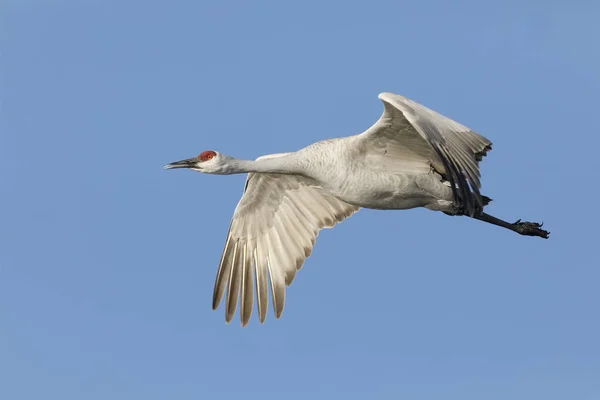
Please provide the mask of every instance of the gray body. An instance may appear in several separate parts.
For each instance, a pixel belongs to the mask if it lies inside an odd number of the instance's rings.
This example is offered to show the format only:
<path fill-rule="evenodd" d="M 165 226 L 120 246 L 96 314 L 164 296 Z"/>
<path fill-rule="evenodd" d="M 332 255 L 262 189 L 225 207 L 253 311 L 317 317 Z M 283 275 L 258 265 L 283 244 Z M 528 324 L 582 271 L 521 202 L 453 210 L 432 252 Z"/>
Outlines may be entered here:
<path fill-rule="evenodd" d="M 247 324 L 252 313 L 254 292 L 260 321 L 264 322 L 267 313 L 269 286 L 276 318 L 282 315 L 285 299 L 285 287 L 292 283 L 296 273 L 310 254 L 321 229 L 334 226 L 361 208 L 393 210 L 421 207 L 454 215 L 465 215 L 507 228 L 524 235 L 549 237 L 540 224 L 518 221 L 511 224 L 484 213 L 483 208 L 491 200 L 480 194 L 480 180 L 479 163 L 491 148 L 491 142 L 470 129 L 407 98 L 389 93 L 379 94 L 385 111 L 374 125 L 361 134 L 318 142 L 292 153 L 273 154 L 260 157 L 256 161 L 236 159 L 214 151 L 207 151 L 197 157 L 169 164 L 165 168 L 188 168 L 205 173 L 220 174 L 248 173 L 243 195 L 235 209 L 217 273 L 213 297 L 213 308 L 217 308 L 226 295 L 226 322 L 231 321 L 239 304 L 242 327 Z"/>

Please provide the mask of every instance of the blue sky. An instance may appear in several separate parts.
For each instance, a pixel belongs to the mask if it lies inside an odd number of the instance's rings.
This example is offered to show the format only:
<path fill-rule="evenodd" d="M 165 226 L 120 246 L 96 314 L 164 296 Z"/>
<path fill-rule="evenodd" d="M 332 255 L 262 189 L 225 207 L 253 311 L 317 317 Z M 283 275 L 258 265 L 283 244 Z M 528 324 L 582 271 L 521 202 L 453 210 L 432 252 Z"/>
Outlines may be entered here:
<path fill-rule="evenodd" d="M 378 2 L 77 1 L 9 0 L 0 8 L 0 397 L 4 399 L 179 399 L 218 398 L 305 399 L 308 394 L 317 398 L 498 399 L 600 399 L 599 292 L 597 150 L 600 143 L 596 120 L 600 97 L 599 2 L 560 2 L 400 1 Z M 244 176 L 208 176 L 186 171 L 163 171 L 162 165 L 212 148 L 242 159 L 297 149 L 321 139 L 360 133 L 378 119 L 383 108 L 376 95 L 384 90 L 406 95 L 490 137 L 495 147 L 483 164 L 483 192 L 494 199 L 489 212 L 502 218 L 544 221 L 553 234 L 550 240 L 525 237 L 477 221 L 421 210 L 390 212 L 363 210 L 333 230 L 322 231 L 313 254 L 289 289 L 284 317 L 276 321 L 271 310 L 264 326 L 254 316 L 248 328 L 224 324 L 224 309 L 210 310 L 214 277 L 232 212 L 242 192 Z"/>

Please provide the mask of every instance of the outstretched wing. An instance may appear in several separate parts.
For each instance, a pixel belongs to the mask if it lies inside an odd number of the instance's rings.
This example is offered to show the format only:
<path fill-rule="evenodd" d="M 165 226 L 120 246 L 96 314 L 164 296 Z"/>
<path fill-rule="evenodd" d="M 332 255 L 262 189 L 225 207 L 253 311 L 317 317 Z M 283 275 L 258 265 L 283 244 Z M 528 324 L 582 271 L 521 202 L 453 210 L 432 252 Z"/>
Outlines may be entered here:
<path fill-rule="evenodd" d="M 270 280 L 271 294 L 276 318 L 280 317 L 283 311 L 285 298 L 285 287 L 291 284 L 295 275 L 311 252 L 320 228 L 332 227 L 357 211 L 358 207 L 342 202 L 330 194 L 311 179 L 293 175 L 254 173 L 248 175 L 243 195 L 234 212 L 216 278 L 213 297 L 213 309 L 217 309 L 226 291 L 226 321 L 230 322 L 234 315 L 240 297 L 240 316 L 243 327 L 248 323 L 252 313 L 255 287 L 259 318 L 262 324 L 266 317 L 268 305 L 267 281 Z M 278 154 L 258 158 L 276 157 L 284 154 Z"/>
<path fill-rule="evenodd" d="M 481 186 L 480 179 L 479 162 L 491 148 L 492 142 L 468 128 L 422 105 L 402 96 L 390 93 L 382 93 L 378 96 L 384 105 L 384 112 L 378 121 L 370 128 L 359 136 L 362 141 L 371 152 L 371 164 L 375 166 L 384 157 L 393 172 L 419 172 L 426 173 L 432 167 L 449 181 L 453 191 L 455 203 L 463 207 L 464 212 L 472 216 L 481 211 L 484 205 L 479 190 Z M 397 159 L 396 164 L 390 157 Z M 369 153 L 366 158 L 369 162 Z"/>

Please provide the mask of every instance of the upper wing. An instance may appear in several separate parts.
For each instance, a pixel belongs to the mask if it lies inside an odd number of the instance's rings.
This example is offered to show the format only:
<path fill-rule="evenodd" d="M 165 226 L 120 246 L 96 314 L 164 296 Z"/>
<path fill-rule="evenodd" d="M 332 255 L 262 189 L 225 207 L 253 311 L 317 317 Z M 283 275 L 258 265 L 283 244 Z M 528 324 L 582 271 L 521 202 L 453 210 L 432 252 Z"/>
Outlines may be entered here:
<path fill-rule="evenodd" d="M 213 309 L 218 308 L 227 287 L 226 300 L 226 321 L 230 322 L 236 310 L 238 297 L 240 297 L 240 316 L 243 327 L 247 324 L 252 313 L 255 286 L 258 312 L 261 323 L 265 320 L 268 306 L 267 273 L 270 279 L 271 293 L 276 319 L 283 313 L 286 286 L 291 284 L 296 272 L 311 253 L 319 230 L 325 227 L 332 227 L 357 211 L 357 207 L 338 200 L 310 179 L 293 175 L 250 173 L 247 178 L 244 193 L 234 212 L 216 278 L 213 297 Z M 280 155 L 264 156 L 271 157 Z"/>
<path fill-rule="evenodd" d="M 391 172 L 399 173 L 416 172 L 427 173 L 432 166 L 451 183 L 455 202 L 462 205 L 465 212 L 472 216 L 484 207 L 479 190 L 481 186 L 480 179 L 479 162 L 491 148 L 492 142 L 468 128 L 432 110 L 405 97 L 390 93 L 382 93 L 378 96 L 384 105 L 384 111 L 379 120 L 359 137 L 367 147 L 367 162 L 375 167 L 383 165 Z"/>

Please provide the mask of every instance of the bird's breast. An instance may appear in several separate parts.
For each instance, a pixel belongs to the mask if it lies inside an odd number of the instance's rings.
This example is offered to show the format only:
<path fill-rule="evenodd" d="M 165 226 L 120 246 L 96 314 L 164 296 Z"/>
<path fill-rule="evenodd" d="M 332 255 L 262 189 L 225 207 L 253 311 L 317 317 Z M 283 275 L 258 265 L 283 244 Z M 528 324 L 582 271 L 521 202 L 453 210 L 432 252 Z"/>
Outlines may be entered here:
<path fill-rule="evenodd" d="M 429 203 L 432 198 L 431 194 L 423 190 L 417 181 L 425 175 L 393 174 L 383 171 L 374 171 L 361 162 L 360 154 L 351 149 L 355 148 L 349 145 L 351 138 L 322 141 L 303 149 L 300 153 L 306 163 L 304 167 L 307 176 L 315 180 L 326 190 L 339 199 L 353 205 L 365 208 L 384 209 L 406 209 L 423 206 Z"/>
<path fill-rule="evenodd" d="M 335 178 L 323 183 L 324 188 L 341 200 L 351 204 L 365 208 L 382 209 L 407 209 L 424 206 L 430 201 L 431 195 L 423 190 L 417 183 L 418 177 L 407 175 L 394 175 L 376 172 L 364 169 L 358 170 L 348 168 L 339 172 Z"/>

